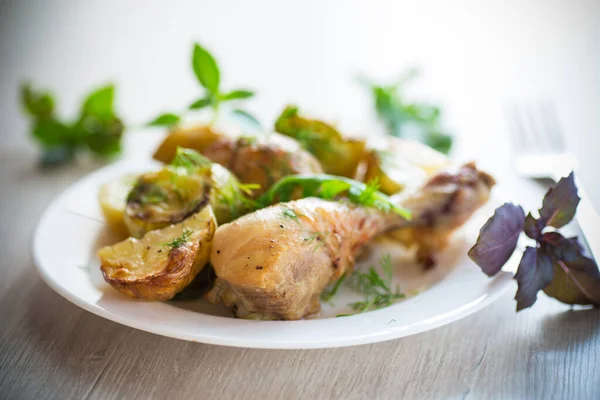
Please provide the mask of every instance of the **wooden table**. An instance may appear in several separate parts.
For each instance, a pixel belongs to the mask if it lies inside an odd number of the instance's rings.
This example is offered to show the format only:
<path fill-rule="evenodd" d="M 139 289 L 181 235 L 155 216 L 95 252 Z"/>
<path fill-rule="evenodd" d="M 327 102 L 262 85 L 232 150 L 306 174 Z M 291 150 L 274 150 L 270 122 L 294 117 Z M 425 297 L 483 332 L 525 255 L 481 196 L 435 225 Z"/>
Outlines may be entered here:
<path fill-rule="evenodd" d="M 407 338 L 377 344 L 338 349 L 288 351 L 237 349 L 180 341 L 131 329 L 92 315 L 61 298 L 42 282 L 35 271 L 30 253 L 31 239 L 40 214 L 55 196 L 98 165 L 85 165 L 43 172 L 35 168 L 36 151 L 25 135 L 26 123 L 18 114 L 14 98 L 19 79 L 29 76 L 59 87 L 68 109 L 74 110 L 77 98 L 85 88 L 111 74 L 119 77 L 128 116 L 141 121 L 153 110 L 166 109 L 179 94 L 168 90 L 192 81 L 173 72 L 173 81 L 150 81 L 153 76 L 187 66 L 187 62 L 168 63 L 187 55 L 188 42 L 167 41 L 177 48 L 159 64 L 156 57 L 147 69 L 140 69 L 140 58 L 161 56 L 168 46 L 150 50 L 155 42 L 143 42 L 143 34 L 155 38 L 172 38 L 177 30 L 191 29 L 191 19 L 174 30 L 157 23 L 162 30 L 158 35 L 148 15 L 158 16 L 166 6 L 127 6 L 121 2 L 99 2 L 88 8 L 79 2 L 41 2 L 1 3 L 0 46 L 0 109 L 3 114 L 0 159 L 0 399 L 139 399 L 194 398 L 253 399 L 418 399 L 422 398 L 501 399 L 600 399 L 600 310 L 572 310 L 542 295 L 532 309 L 516 314 L 513 290 L 487 308 L 467 318 L 438 329 Z M 485 112 L 502 83 L 477 93 L 477 80 L 463 98 L 451 97 L 459 92 L 456 87 L 436 87 L 456 117 L 452 122 L 468 139 L 458 144 L 467 154 L 476 154 L 499 175 L 508 163 L 508 145 L 500 140 L 490 147 L 487 137 L 500 137 L 499 117 Z M 212 44 L 219 42 L 229 66 L 228 76 L 255 79 L 260 87 L 271 85 L 264 100 L 259 101 L 259 110 L 280 108 L 284 98 L 269 99 L 281 82 L 272 82 L 271 69 L 260 76 L 252 66 L 237 67 L 232 41 L 205 28 Z M 351 92 L 325 86 L 334 81 L 319 77 L 316 83 L 324 97 L 304 91 L 304 83 L 289 82 L 293 98 L 313 101 L 315 106 L 332 112 L 332 92 L 343 98 Z M 435 84 L 462 85 L 464 76 L 454 74 L 450 80 L 436 74 L 436 60 L 427 58 L 431 54 L 447 54 L 444 48 L 410 55 L 431 62 Z M 517 200 L 533 207 L 538 203 L 543 189 L 529 184 L 517 192 Z M 560 20 L 561 11 L 531 5 L 525 8 L 542 20 Z M 320 44 L 326 19 L 317 20 L 310 41 Z M 149 81 L 166 96 L 140 96 Z M 349 21 L 362 19 L 361 11 L 343 8 Z M 573 103 L 572 120 L 581 121 L 585 110 Z M 103 49 L 118 52 L 122 65 L 102 55 Z M 315 1 L 297 14 L 306 18 L 319 7 Z M 325 64 L 305 73 L 337 74 Z M 592 22 L 582 19 L 572 32 L 586 32 Z M 468 97 L 473 96 L 482 107 L 474 114 Z M 184 8 L 170 11 L 185 19 L 189 12 Z M 418 14 L 436 19 L 425 6 Z M 130 22 L 138 34 L 124 35 Z M 302 44 L 292 31 L 286 40 Z M 251 31 L 266 42 L 272 36 Z M 98 15 L 99 3 L 106 4 L 102 17 Z M 199 16 L 206 25 L 213 23 L 204 14 Z M 320 55 L 330 54 L 325 41 Z M 528 29 L 527 23 L 506 26 Z M 570 94 L 583 97 L 587 92 L 581 90 Z M 584 79 L 587 69 L 573 79 Z M 490 136 L 479 136 L 483 126 Z M 548 33 L 557 26 L 548 21 Z M 57 54 L 66 58 L 60 60 L 49 57 Z M 450 71 L 458 67 L 448 60 Z M 292 75 L 295 64 L 286 65 Z M 490 15 L 509 15 L 490 10 Z M 441 47 L 455 44 L 441 41 Z"/>

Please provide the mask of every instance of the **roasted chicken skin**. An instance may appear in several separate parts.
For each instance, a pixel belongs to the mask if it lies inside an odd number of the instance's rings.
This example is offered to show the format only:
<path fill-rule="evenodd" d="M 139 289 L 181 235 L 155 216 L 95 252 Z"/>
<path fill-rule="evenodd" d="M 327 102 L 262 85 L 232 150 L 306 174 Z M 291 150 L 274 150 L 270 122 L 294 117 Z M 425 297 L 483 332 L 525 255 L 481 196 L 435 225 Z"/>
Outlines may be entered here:
<path fill-rule="evenodd" d="M 357 250 L 378 234 L 397 228 L 427 228 L 436 234 L 448 234 L 465 222 L 477 208 L 486 202 L 494 182 L 490 176 L 477 170 L 474 164 L 466 164 L 454 173 L 447 172 L 436 175 L 417 191 L 396 198 L 399 205 L 411 211 L 412 219 L 408 221 L 395 214 L 385 214 L 375 209 L 362 207 L 346 203 L 309 198 L 278 204 L 252 213 L 219 227 L 214 237 L 210 258 L 218 278 L 208 298 L 212 301 L 221 301 L 233 308 L 239 317 L 293 320 L 318 312 L 320 307 L 320 295 L 324 288 L 352 268 Z"/>

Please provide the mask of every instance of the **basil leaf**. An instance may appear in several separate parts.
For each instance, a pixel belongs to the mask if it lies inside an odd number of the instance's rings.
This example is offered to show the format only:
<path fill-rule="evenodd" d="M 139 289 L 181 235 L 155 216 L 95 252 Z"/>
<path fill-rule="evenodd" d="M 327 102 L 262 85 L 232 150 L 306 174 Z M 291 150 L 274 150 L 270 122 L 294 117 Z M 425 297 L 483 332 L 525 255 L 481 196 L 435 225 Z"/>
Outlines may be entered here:
<path fill-rule="evenodd" d="M 24 83 L 21 87 L 21 102 L 26 110 L 30 115 L 39 119 L 47 119 L 52 116 L 54 109 L 54 100 L 50 92 L 34 91 L 29 83 Z"/>
<path fill-rule="evenodd" d="M 580 304 L 585 305 L 592 304 L 600 307 L 600 272 L 595 262 L 583 254 L 583 250 L 576 237 L 567 239 L 557 232 L 550 232 L 543 235 L 543 245 L 547 247 L 552 251 L 554 260 L 554 278 L 550 284 L 544 288 L 544 292 L 548 295 L 564 303 L 571 304 Z"/>
<path fill-rule="evenodd" d="M 188 108 L 194 110 L 202 109 L 203 108 L 213 104 L 213 100 L 209 97 L 205 97 L 207 98 L 203 98 L 199 99 L 191 104 Z"/>
<path fill-rule="evenodd" d="M 554 270 L 552 258 L 545 247 L 535 248 L 531 247 L 527 247 L 520 262 L 515 278 L 518 284 L 518 289 L 515 298 L 517 302 L 517 311 L 520 311 L 533 305 L 537 299 L 537 292 L 547 287 L 553 279 L 554 275 Z"/>
<path fill-rule="evenodd" d="M 572 220 L 575 214 L 580 199 L 577 193 L 577 189 L 574 182 L 574 175 L 572 171 L 568 177 L 561 178 L 556 185 L 547 192 L 543 200 L 542 208 L 539 210 L 540 218 L 547 225 L 557 228 L 561 228 Z"/>
<path fill-rule="evenodd" d="M 148 123 L 147 122 L 147 126 L 170 126 L 178 124 L 181 120 L 180 116 L 177 115 L 172 113 L 166 113 L 160 115 Z"/>
<path fill-rule="evenodd" d="M 526 235 L 532 239 L 537 240 L 541 237 L 544 226 L 544 221 L 534 218 L 532 214 L 528 212 L 527 218 L 526 216 L 524 227 L 524 231 Z"/>
<path fill-rule="evenodd" d="M 239 109 L 235 109 L 232 111 L 232 115 L 242 122 L 244 125 L 248 126 L 257 130 L 262 130 L 262 126 L 258 119 L 249 113 L 243 110 Z"/>
<path fill-rule="evenodd" d="M 194 46 L 192 62 L 192 67 L 197 78 L 203 87 L 207 89 L 212 95 L 217 95 L 219 91 L 220 79 L 220 74 L 218 66 L 215 60 L 211 54 L 197 43 Z"/>
<path fill-rule="evenodd" d="M 59 146 L 69 140 L 70 136 L 70 128 L 61 122 L 52 119 L 50 120 L 43 120 L 38 122 L 35 126 L 32 134 L 43 147 L 48 148 Z"/>
<path fill-rule="evenodd" d="M 246 99 L 254 96 L 256 94 L 252 91 L 246 90 L 235 90 L 221 96 L 220 99 L 223 101 L 228 101 L 240 99 Z"/>
<path fill-rule="evenodd" d="M 491 277 L 498 273 L 514 252 L 521 232 L 522 232 L 525 218 L 524 212 L 522 208 L 511 203 L 506 203 L 495 210 L 494 215 L 490 217 L 480 230 L 479 236 L 475 245 L 469 250 L 468 255 L 482 270 L 487 275 Z"/>
<path fill-rule="evenodd" d="M 114 116 L 113 108 L 114 98 L 114 85 L 107 85 L 96 90 L 88 95 L 83 104 L 81 114 L 82 117 L 88 116 L 92 115 L 102 119 L 112 119 Z"/>

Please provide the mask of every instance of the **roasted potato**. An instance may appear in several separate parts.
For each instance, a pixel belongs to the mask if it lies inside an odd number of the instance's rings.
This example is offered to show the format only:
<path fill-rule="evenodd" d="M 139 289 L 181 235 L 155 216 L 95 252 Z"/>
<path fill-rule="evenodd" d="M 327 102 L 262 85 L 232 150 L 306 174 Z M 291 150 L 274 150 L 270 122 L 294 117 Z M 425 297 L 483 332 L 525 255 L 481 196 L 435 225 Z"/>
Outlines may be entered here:
<path fill-rule="evenodd" d="M 131 235 L 138 238 L 151 230 L 160 228 L 183 220 L 210 202 L 219 224 L 229 222 L 248 211 L 248 201 L 245 195 L 246 187 L 240 184 L 236 178 L 225 168 L 209 160 L 193 150 L 179 148 L 172 164 L 157 172 L 152 172 L 141 175 L 127 198 L 127 202 L 125 210 L 125 223 Z"/>
<path fill-rule="evenodd" d="M 178 147 L 192 149 L 202 153 L 204 149 L 223 136 L 223 134 L 217 131 L 213 126 L 207 125 L 196 125 L 187 127 L 177 127 L 171 130 L 169 134 L 154 153 L 154 159 L 168 164 L 172 161 L 176 154 Z"/>
<path fill-rule="evenodd" d="M 118 291 L 130 297 L 146 300 L 166 301 L 189 285 L 207 262 L 214 233 L 216 229 L 216 220 L 211 207 L 207 206 L 181 223 L 149 232 L 141 239 L 130 238 L 111 246 L 100 249 L 98 253 L 101 263 L 101 270 L 105 280 Z"/>
<path fill-rule="evenodd" d="M 419 185 L 429 176 L 439 171 L 449 164 L 446 156 L 417 141 L 403 139 L 392 137 L 387 137 L 376 143 L 365 154 L 362 180 L 366 182 L 377 180 L 380 186 L 380 191 L 387 194 L 393 194 L 401 191 L 408 186 L 413 187 Z"/>
<path fill-rule="evenodd" d="M 124 221 L 124 217 L 127 199 L 129 193 L 133 187 L 137 179 L 137 175 L 129 174 L 118 179 L 107 183 L 102 186 L 99 192 L 99 201 L 103 214 L 108 225 L 111 230 L 122 238 L 129 236 L 129 232 Z"/>
<path fill-rule="evenodd" d="M 326 173 L 353 178 L 362 159 L 366 143 L 362 140 L 345 138 L 332 126 L 322 121 L 308 119 L 300 116 L 296 106 L 287 106 L 278 118 L 275 124 L 276 131 L 295 139 L 308 151 L 318 159 Z"/>
<path fill-rule="evenodd" d="M 210 168 L 206 168 L 192 173 L 181 167 L 168 166 L 158 171 L 142 174 L 129 194 L 127 201 L 124 220 L 129 232 L 133 237 L 140 238 L 149 231 L 162 228 L 172 224 L 180 222 L 197 212 L 209 203 L 209 197 L 211 189 Z"/>

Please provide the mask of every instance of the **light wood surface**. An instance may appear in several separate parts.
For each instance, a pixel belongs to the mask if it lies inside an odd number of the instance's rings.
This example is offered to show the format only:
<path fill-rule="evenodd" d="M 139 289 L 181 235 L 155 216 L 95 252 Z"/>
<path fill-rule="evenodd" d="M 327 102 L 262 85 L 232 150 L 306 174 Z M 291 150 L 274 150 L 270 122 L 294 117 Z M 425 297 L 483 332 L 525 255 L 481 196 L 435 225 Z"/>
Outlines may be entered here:
<path fill-rule="evenodd" d="M 120 105 L 131 120 L 140 121 L 194 95 L 191 77 L 174 71 L 186 71 L 190 40 L 206 38 L 228 66 L 228 82 L 253 82 L 266 93 L 257 103 L 258 114 L 275 113 L 290 98 L 324 111 L 325 115 L 349 116 L 366 105 L 352 100 L 355 92 L 333 79 L 346 64 L 372 73 L 381 64 L 388 77 L 400 66 L 422 61 L 429 67 L 430 92 L 438 94 L 447 106 L 450 123 L 461 136 L 457 153 L 477 156 L 503 183 L 508 183 L 510 159 L 499 102 L 501 89 L 534 82 L 561 94 L 569 132 L 585 132 L 585 121 L 595 120 L 597 92 L 586 90 L 597 77 L 597 59 L 588 62 L 592 32 L 600 9 L 597 2 L 549 2 L 547 8 L 525 1 L 506 6 L 451 7 L 433 16 L 429 6 L 421 6 L 396 26 L 386 15 L 391 13 L 392 3 L 362 12 L 356 1 L 346 8 L 333 1 L 323 8 L 315 1 L 295 10 L 297 19 L 268 22 L 264 1 L 254 15 L 249 2 L 199 7 L 197 23 L 191 2 L 182 7 L 135 2 L 14 2 L 0 2 L 0 110 L 3 122 L 0 137 L 0 399 L 443 399 L 600 399 L 600 310 L 573 310 L 542 295 L 532 309 L 516 314 L 512 291 L 482 311 L 448 326 L 407 338 L 377 344 L 337 349 L 288 351 L 236 349 L 175 340 L 127 328 L 81 310 L 52 291 L 37 276 L 30 253 L 31 239 L 39 216 L 55 196 L 98 165 L 81 163 L 73 167 L 41 172 L 35 166 L 36 150 L 26 137 L 26 121 L 18 115 L 15 96 L 19 81 L 27 77 L 59 90 L 64 110 L 75 110 L 80 93 L 93 84 L 115 76 L 120 86 Z M 449 37 L 425 37 L 419 46 L 403 41 L 403 51 L 391 54 L 377 29 L 407 29 L 394 37 L 407 38 L 409 31 L 428 34 L 409 25 L 420 18 L 431 18 Z M 510 188 L 516 200 L 532 208 L 538 204 L 544 188 L 521 181 Z M 215 28 L 226 20 L 251 36 L 235 37 Z M 298 64 L 297 50 L 325 58 L 314 64 Z M 364 17 L 370 28 L 354 35 L 354 24 Z M 477 53 L 454 47 L 473 39 Z M 478 26 L 498 30 L 487 36 L 471 33 Z M 568 142 L 576 149 L 585 147 L 583 139 L 570 137 Z M 505 60 L 502 73 L 490 73 L 499 58 Z M 299 34 L 302 20 L 313 18 L 307 31 Z M 568 84 L 561 80 L 577 66 L 577 72 Z M 257 54 L 266 64 L 243 62 Z M 222 19 L 232 8 L 239 11 L 229 19 Z M 286 10 L 271 3 L 281 18 Z M 278 60 L 283 63 L 272 69 L 264 67 Z M 539 55 L 519 63 L 536 49 Z M 366 51 L 364 56 L 354 52 L 354 45 Z M 465 61 L 468 54 L 478 54 L 478 59 Z M 465 19 L 456 24 L 449 14 Z M 275 35 L 287 45 L 276 46 Z M 342 70 L 347 76 L 357 70 L 348 68 Z M 253 46 L 262 42 L 268 51 Z M 519 29 L 532 37 L 514 33 Z"/>

